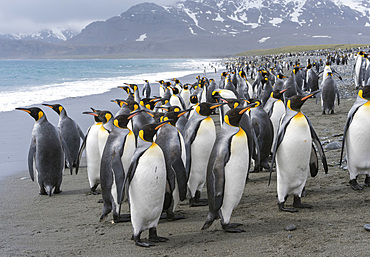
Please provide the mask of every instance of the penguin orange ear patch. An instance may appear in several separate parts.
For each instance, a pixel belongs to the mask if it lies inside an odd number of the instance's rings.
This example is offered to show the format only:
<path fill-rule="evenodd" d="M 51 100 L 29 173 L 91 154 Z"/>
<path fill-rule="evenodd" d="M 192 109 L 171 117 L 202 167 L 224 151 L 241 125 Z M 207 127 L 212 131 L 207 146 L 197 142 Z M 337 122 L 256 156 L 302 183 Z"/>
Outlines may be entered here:
<path fill-rule="evenodd" d="M 42 118 L 44 114 L 42 111 L 39 111 L 38 116 L 38 120 Z"/>

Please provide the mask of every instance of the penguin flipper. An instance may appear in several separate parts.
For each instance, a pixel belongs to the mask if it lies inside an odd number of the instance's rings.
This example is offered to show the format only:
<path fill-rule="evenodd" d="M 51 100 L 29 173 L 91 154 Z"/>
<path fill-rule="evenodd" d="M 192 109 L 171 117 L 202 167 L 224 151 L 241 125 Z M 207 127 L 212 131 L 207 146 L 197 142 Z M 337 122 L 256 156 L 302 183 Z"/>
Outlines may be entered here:
<path fill-rule="evenodd" d="M 312 145 L 311 154 L 309 165 L 310 167 L 310 171 L 311 177 L 315 177 L 318 173 L 318 160 L 316 151 L 314 145 Z"/>
<path fill-rule="evenodd" d="M 180 201 L 182 201 L 186 199 L 187 187 L 187 180 L 185 167 L 181 158 L 177 158 L 177 159 L 173 161 L 171 165 L 176 174 L 176 178 L 179 190 Z"/>
<path fill-rule="evenodd" d="M 82 144 L 79 150 L 78 157 L 76 161 L 76 170 L 75 168 L 76 175 L 78 174 L 79 166 L 82 156 L 82 154 L 86 146 L 86 142 L 89 132 L 91 128 L 90 126 L 85 136 Z"/>
<path fill-rule="evenodd" d="M 124 190 L 126 178 L 125 174 L 120 155 L 116 153 L 113 153 L 111 161 L 112 163 L 111 165 L 117 188 L 118 203 L 121 204 L 122 200 L 124 197 Z"/>
<path fill-rule="evenodd" d="M 77 129 L 80 137 L 83 141 L 85 138 L 85 136 L 80 127 L 76 124 L 77 125 Z"/>
<path fill-rule="evenodd" d="M 33 139 L 29 149 L 28 158 L 28 163 L 29 173 L 32 180 L 33 182 L 34 180 L 34 172 L 33 161 L 36 151 L 36 145 L 37 144 L 33 143 Z"/>
<path fill-rule="evenodd" d="M 60 139 L 62 144 L 62 148 L 63 150 L 69 165 L 71 176 L 73 172 L 73 161 L 70 154 L 69 150 L 66 143 L 64 139 L 60 136 Z"/>
<path fill-rule="evenodd" d="M 310 128 L 311 134 L 311 135 L 313 142 L 317 148 L 322 161 L 325 173 L 326 175 L 328 172 L 328 167 L 326 157 L 323 148 L 319 139 L 311 123 L 307 117 L 305 116 Z"/>

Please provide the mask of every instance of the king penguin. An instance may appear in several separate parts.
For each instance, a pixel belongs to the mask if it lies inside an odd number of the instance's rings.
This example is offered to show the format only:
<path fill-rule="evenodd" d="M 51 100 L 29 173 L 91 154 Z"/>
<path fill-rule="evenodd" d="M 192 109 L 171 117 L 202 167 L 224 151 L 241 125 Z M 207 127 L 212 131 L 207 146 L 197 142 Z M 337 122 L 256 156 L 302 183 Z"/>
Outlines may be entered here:
<path fill-rule="evenodd" d="M 322 110 L 322 114 L 329 113 L 327 114 L 334 114 L 334 108 L 335 98 L 337 97 L 338 106 L 340 103 L 340 98 L 339 91 L 332 76 L 332 72 L 328 72 L 326 76 L 328 77 L 326 79 L 322 81 L 321 86 L 321 96 Z"/>
<path fill-rule="evenodd" d="M 216 104 L 211 104 L 207 102 L 203 102 L 196 107 L 194 113 L 188 121 L 184 129 L 184 137 L 186 148 L 186 170 L 188 182 L 189 203 L 191 207 L 208 205 L 207 204 L 206 200 L 200 200 L 201 191 L 206 181 L 207 163 L 214 143 L 216 138 L 216 130 L 215 125 L 211 117 L 212 110 L 226 103 Z"/>
<path fill-rule="evenodd" d="M 120 215 L 120 211 L 119 207 L 123 200 L 123 191 L 125 187 L 125 182 L 127 178 L 127 174 L 131 159 L 134 153 L 136 146 L 135 137 L 132 131 L 126 127 L 130 119 L 138 113 L 137 112 L 130 115 L 126 114 L 120 115 L 114 118 L 112 130 L 108 137 L 107 141 L 105 145 L 101 161 L 100 175 L 103 203 L 103 210 L 99 221 L 103 221 L 106 216 L 113 210 L 113 219 L 115 223 L 123 221 L 128 221 L 126 215 Z"/>
<path fill-rule="evenodd" d="M 36 121 L 32 131 L 32 137 L 28 155 L 28 166 L 30 177 L 34 182 L 35 176 L 40 188 L 40 195 L 51 195 L 54 188 L 54 194 L 57 194 L 61 192 L 61 186 L 65 162 L 65 154 L 63 150 L 63 141 L 56 127 L 50 123 L 48 121 L 43 111 L 37 107 L 32 107 L 30 108 L 15 108 L 18 110 L 24 111 L 30 114 Z"/>
<path fill-rule="evenodd" d="M 162 149 L 152 140 L 159 128 L 169 121 L 160 123 L 154 123 L 143 126 L 139 133 L 137 140 L 137 146 L 128 171 L 130 208 L 131 220 L 133 228 L 133 239 L 136 245 L 146 247 L 152 246 L 152 243 L 142 242 L 140 238 L 142 231 L 149 229 L 149 241 L 154 242 L 162 242 L 169 239 L 157 236 L 157 225 L 163 209 L 165 196 L 166 184 L 166 165 L 164 155 Z"/>
<path fill-rule="evenodd" d="M 85 136 L 84 142 L 81 146 L 79 153 L 79 160 L 81 159 L 82 153 L 86 148 L 87 173 L 90 186 L 90 194 L 98 194 L 96 191 L 97 186 L 100 184 L 100 173 L 101 159 L 103 152 L 105 144 L 109 134 L 107 130 L 104 126 L 108 121 L 112 119 L 112 114 L 108 111 L 97 110 L 92 112 L 83 112 L 83 114 L 87 114 L 95 116 L 95 122 L 88 130 Z M 76 168 L 76 172 L 78 172 L 78 165 Z"/>
<path fill-rule="evenodd" d="M 286 113 L 281 123 L 277 139 L 274 146 L 272 161 L 270 168 L 270 180 L 273 165 L 276 160 L 277 182 L 277 190 L 279 206 L 279 211 L 296 212 L 296 208 L 285 208 L 284 204 L 289 194 L 294 194 L 294 201 L 293 206 L 297 208 L 311 208 L 311 205 L 301 203 L 301 196 L 309 173 L 311 172 L 311 176 L 316 176 L 318 171 L 318 161 L 314 144 L 318 150 L 324 167 L 325 173 L 327 173 L 328 169 L 325 155 L 320 141 L 309 120 L 301 111 L 301 107 L 307 99 L 319 92 L 317 91 L 306 96 L 298 95 L 293 96 L 287 100 L 286 107 Z"/>
<path fill-rule="evenodd" d="M 220 131 L 217 135 L 216 141 L 212 149 L 207 168 L 207 189 L 209 208 L 207 219 L 202 230 L 209 228 L 215 219 L 220 218 L 222 227 L 226 232 L 244 232 L 244 230 L 235 228 L 243 224 L 230 223 L 231 214 L 233 210 L 238 204 L 243 195 L 251 160 L 251 150 L 248 146 L 249 138 L 239 124 L 244 112 L 250 108 L 250 106 L 243 108 L 235 108 L 228 111 L 225 116 L 225 121 Z"/>
<path fill-rule="evenodd" d="M 148 80 L 144 80 L 145 83 L 143 87 L 142 92 L 143 98 L 149 98 L 151 95 L 151 89 L 150 84 Z"/>
<path fill-rule="evenodd" d="M 167 220 L 174 220 L 182 218 L 184 216 L 175 215 L 174 213 L 179 201 L 183 201 L 186 199 L 187 187 L 187 180 L 185 167 L 186 159 L 185 143 L 182 135 L 176 127 L 177 120 L 190 110 L 186 110 L 182 111 L 171 111 L 165 114 L 161 119 L 161 121 L 171 121 L 168 123 L 161 127 L 157 133 L 155 141 L 162 149 L 166 161 L 167 179 L 168 189 L 165 191 L 173 196 L 165 197 L 170 200 L 165 203 L 165 209 L 167 216 Z"/>
<path fill-rule="evenodd" d="M 367 85 L 359 90 L 356 100 L 350 110 L 347 119 L 344 130 L 341 155 L 340 160 L 340 166 L 342 163 L 342 158 L 345 146 L 346 152 L 347 164 L 350 177 L 349 183 L 354 190 L 359 190 L 364 189 L 357 182 L 357 177 L 362 174 L 366 174 L 365 182 L 365 186 L 370 187 L 370 161 L 368 154 L 370 151 L 370 134 L 368 129 L 370 125 L 370 84 Z"/>
<path fill-rule="evenodd" d="M 78 125 L 74 120 L 67 116 L 67 112 L 63 106 L 59 104 L 42 104 L 51 108 L 59 115 L 58 128 L 61 135 L 67 146 L 67 150 L 71 159 L 69 162 L 71 164 L 75 167 L 77 162 L 80 146 L 81 140 L 83 141 L 85 136 L 81 129 Z"/>

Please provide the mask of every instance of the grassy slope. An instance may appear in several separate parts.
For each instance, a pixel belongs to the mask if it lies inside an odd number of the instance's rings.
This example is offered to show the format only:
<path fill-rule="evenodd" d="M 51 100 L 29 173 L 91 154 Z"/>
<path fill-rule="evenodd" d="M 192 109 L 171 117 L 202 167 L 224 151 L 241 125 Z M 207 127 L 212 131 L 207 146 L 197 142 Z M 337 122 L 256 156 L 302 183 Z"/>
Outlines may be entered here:
<path fill-rule="evenodd" d="M 368 46 L 365 44 L 330 44 L 326 45 L 307 45 L 291 46 L 287 46 L 278 48 L 270 49 L 258 49 L 246 51 L 238 54 L 235 56 L 239 56 L 270 55 L 283 53 L 296 52 L 309 51 L 323 49 L 334 49 L 332 50 L 339 49 L 361 47 Z"/>

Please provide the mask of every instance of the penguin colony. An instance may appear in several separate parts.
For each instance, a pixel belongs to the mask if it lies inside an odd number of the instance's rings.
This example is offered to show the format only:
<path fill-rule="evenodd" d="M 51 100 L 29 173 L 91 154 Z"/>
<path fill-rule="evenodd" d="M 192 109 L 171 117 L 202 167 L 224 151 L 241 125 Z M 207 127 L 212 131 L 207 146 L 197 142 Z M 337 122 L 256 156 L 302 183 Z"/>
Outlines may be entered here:
<path fill-rule="evenodd" d="M 94 122 L 85 135 L 74 120 L 68 117 L 65 108 L 58 104 L 42 104 L 53 109 L 60 116 L 57 128 L 49 123 L 43 110 L 37 107 L 17 108 L 28 113 L 35 119 L 28 159 L 30 178 L 38 181 L 41 196 L 61 193 L 63 172 L 66 167 L 77 174 L 82 156 L 85 151 L 87 163 L 87 173 L 91 194 L 99 194 L 96 187 L 101 186 L 103 206 L 100 222 L 112 211 L 114 223 L 131 221 L 133 228 L 132 238 L 136 245 L 146 247 L 153 246 L 155 242 L 164 242 L 169 239 L 157 235 L 157 226 L 160 218 L 165 218 L 169 221 L 186 218 L 175 213 L 178 203 L 187 199 L 190 207 L 209 205 L 209 211 L 202 230 L 208 229 L 216 219 L 220 219 L 223 230 L 227 232 L 243 232 L 240 223 L 231 223 L 231 216 L 241 199 L 250 173 L 265 171 L 272 173 L 276 170 L 278 207 L 280 211 L 297 212 L 299 208 L 312 208 L 301 201 L 309 175 L 315 177 L 318 173 L 320 160 L 324 171 L 329 172 L 324 151 L 318 136 L 308 117 L 301 110 L 305 101 L 321 100 L 322 114 L 334 114 L 335 97 L 339 106 L 340 98 L 337 84 L 341 77 L 332 65 L 348 65 L 348 58 L 354 58 L 353 77 L 358 96 L 349 113 L 344 129 L 340 164 L 346 155 L 351 187 L 355 190 L 364 189 L 357 181 L 359 175 L 365 175 L 364 186 L 370 186 L 370 159 L 367 155 L 370 150 L 370 134 L 367 129 L 370 125 L 370 60 L 364 51 L 349 50 L 345 53 L 326 52 L 327 60 L 316 60 L 313 52 L 305 64 L 296 55 L 267 56 L 256 58 L 239 58 L 223 63 L 226 67 L 219 81 L 198 76 L 194 84 L 182 84 L 176 77 L 168 81 L 159 80 L 159 96 L 153 95 L 150 83 L 147 79 L 140 93 L 138 85 L 126 83 L 121 87 L 127 95 L 125 99 L 112 99 L 121 109 L 114 115 L 108 110 L 97 110 L 93 108 L 82 113 L 93 116 Z M 293 195 L 293 208 L 286 208 L 287 197 Z M 148 241 L 141 240 L 141 233 L 149 229 Z M 213 117 L 217 112 L 220 117 L 220 124 L 215 124 Z M 204 186 L 207 190 L 207 198 L 201 198 Z"/>

